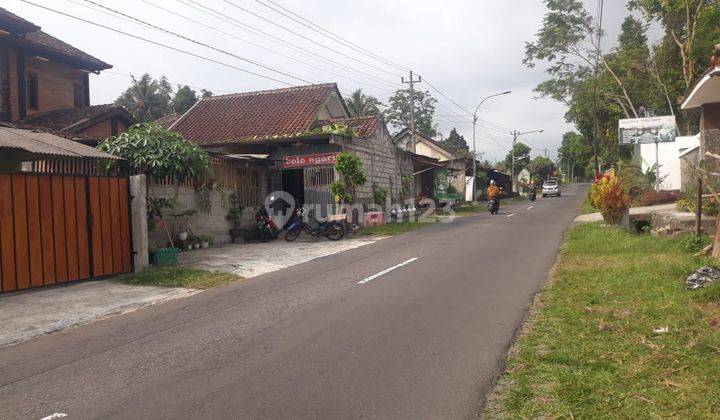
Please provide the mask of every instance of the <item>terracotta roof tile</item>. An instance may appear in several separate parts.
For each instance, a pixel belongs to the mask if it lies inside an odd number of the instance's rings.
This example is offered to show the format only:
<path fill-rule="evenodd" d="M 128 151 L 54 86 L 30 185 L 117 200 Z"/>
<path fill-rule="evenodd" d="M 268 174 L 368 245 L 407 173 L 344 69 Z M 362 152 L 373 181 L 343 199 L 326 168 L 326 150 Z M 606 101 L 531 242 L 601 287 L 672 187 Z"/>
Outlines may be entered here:
<path fill-rule="evenodd" d="M 203 145 L 255 141 L 263 139 L 291 138 L 311 128 L 321 107 L 334 93 L 340 96 L 335 83 L 286 88 L 282 89 L 234 94 L 218 96 L 202 99 L 169 128 L 179 132 L 187 139 Z"/>
<path fill-rule="evenodd" d="M 336 123 L 341 123 L 346 125 L 354 130 L 359 138 L 367 138 L 373 135 L 377 131 L 378 126 L 382 124 L 382 117 L 379 115 L 372 115 L 370 116 L 343 118 L 338 118 L 334 119 L 317 121 L 315 125 L 317 127 L 321 127 L 325 125 Z"/>
<path fill-rule="evenodd" d="M 157 123 L 161 126 L 166 129 L 173 125 L 180 117 L 181 116 L 176 113 L 172 113 L 155 120 L 156 124 Z"/>
<path fill-rule="evenodd" d="M 119 114 L 126 119 L 128 123 L 133 123 L 132 118 L 122 106 L 110 104 L 82 107 L 61 109 L 42 112 L 31 116 L 22 121 L 23 124 L 36 127 L 43 127 L 57 132 L 76 133 L 110 117 Z"/>

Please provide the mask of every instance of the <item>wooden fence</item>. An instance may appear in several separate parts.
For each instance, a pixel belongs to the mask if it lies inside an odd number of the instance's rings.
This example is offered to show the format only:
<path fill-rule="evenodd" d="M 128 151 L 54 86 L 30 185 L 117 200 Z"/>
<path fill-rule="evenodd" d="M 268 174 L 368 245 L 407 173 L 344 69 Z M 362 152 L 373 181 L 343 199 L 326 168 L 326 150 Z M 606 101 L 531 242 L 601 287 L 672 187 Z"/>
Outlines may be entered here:
<path fill-rule="evenodd" d="M 10 174 L 0 174 L 0 292 L 5 292 L 123 273 L 132 272 L 132 248 L 130 231 L 129 192 L 127 178 L 14 173 Z"/>

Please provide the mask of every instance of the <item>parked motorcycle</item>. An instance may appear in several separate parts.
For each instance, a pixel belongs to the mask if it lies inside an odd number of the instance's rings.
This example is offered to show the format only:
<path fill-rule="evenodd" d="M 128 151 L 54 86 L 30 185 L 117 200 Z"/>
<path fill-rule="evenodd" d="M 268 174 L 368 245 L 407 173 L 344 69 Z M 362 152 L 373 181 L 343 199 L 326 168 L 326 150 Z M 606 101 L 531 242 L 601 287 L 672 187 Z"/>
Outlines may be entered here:
<path fill-rule="evenodd" d="M 326 236 L 329 240 L 336 241 L 344 238 L 345 230 L 342 223 L 326 221 L 322 222 L 317 221 L 312 215 L 308 215 L 308 222 L 305 221 L 305 208 L 299 208 L 295 210 L 295 220 L 288 228 L 285 235 L 285 240 L 291 242 L 298 238 L 301 232 L 305 231 L 309 235 L 315 238 L 322 236 Z"/>
<path fill-rule="evenodd" d="M 270 239 L 275 240 L 278 236 L 280 231 L 275 223 L 268 213 L 264 206 L 261 206 L 256 213 L 255 216 L 256 227 L 260 233 L 260 236 L 263 241 Z"/>
<path fill-rule="evenodd" d="M 492 214 L 498 214 L 499 210 L 499 202 L 500 202 L 499 198 L 496 197 L 488 201 L 488 211 Z"/>

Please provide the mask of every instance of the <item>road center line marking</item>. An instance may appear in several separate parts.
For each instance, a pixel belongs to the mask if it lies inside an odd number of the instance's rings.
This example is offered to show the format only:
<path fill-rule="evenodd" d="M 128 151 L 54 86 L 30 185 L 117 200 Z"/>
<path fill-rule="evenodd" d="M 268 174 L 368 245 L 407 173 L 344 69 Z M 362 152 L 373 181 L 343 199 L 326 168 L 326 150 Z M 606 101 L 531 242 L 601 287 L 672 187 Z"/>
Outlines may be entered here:
<path fill-rule="evenodd" d="M 405 261 L 394 266 L 388 268 L 366 278 L 358 282 L 357 284 L 364 284 L 369 282 L 375 279 L 392 271 L 408 264 L 419 259 L 414 257 Z"/>
<path fill-rule="evenodd" d="M 530 205 L 532 206 L 527 207 L 527 210 L 529 210 L 535 207 L 533 206 L 535 205 Z"/>
<path fill-rule="evenodd" d="M 41 420 L 50 420 L 62 418 L 69 416 L 65 413 L 53 413 L 53 414 L 42 418 Z"/>
<path fill-rule="evenodd" d="M 514 217 L 512 216 L 516 215 L 516 213 L 513 213 L 509 214 L 505 217 L 507 218 Z"/>

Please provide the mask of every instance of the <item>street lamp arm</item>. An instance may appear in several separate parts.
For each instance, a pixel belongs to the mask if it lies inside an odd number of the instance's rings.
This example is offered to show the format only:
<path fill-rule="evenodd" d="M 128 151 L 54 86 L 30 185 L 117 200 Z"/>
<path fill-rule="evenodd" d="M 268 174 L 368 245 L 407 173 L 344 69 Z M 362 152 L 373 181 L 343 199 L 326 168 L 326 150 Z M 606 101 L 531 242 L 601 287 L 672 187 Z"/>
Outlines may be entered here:
<path fill-rule="evenodd" d="M 512 92 L 510 91 L 505 91 L 505 92 L 493 94 L 486 97 L 478 104 L 473 115 L 474 119 L 473 122 L 477 121 L 477 114 L 479 109 L 485 101 L 486 101 L 491 98 L 498 96 L 509 94 Z"/>

